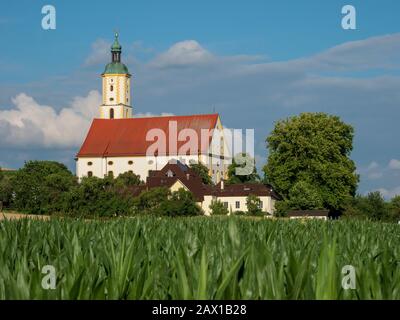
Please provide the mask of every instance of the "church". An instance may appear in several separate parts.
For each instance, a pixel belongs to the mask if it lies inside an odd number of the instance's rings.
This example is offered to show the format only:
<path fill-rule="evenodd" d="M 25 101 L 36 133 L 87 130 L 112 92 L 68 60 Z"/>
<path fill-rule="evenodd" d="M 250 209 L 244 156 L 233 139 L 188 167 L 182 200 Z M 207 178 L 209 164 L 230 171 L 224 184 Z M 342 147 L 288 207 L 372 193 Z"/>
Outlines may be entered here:
<path fill-rule="evenodd" d="M 143 181 L 149 176 L 149 172 L 159 170 L 169 163 L 175 161 L 188 165 L 195 163 L 201 163 L 208 167 L 209 174 L 214 182 L 218 183 L 227 177 L 227 168 L 231 160 L 221 120 L 218 114 L 208 114 L 135 118 L 133 105 L 131 100 L 132 76 L 127 67 L 121 60 L 122 50 L 117 33 L 111 48 L 111 62 L 107 64 L 102 75 L 102 104 L 99 108 L 99 118 L 93 119 L 92 123 L 85 139 L 76 157 L 76 173 L 79 179 L 86 176 L 94 176 L 102 178 L 107 175 L 117 176 L 122 173 L 132 172 L 140 176 Z"/>

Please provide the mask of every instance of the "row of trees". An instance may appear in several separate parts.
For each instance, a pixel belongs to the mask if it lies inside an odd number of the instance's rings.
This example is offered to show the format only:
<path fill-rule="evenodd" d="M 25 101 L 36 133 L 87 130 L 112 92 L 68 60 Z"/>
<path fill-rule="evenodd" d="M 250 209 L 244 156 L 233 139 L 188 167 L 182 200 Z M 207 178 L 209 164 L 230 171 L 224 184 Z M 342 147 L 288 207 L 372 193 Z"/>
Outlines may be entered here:
<path fill-rule="evenodd" d="M 277 203 L 278 215 L 284 215 L 291 209 L 327 209 L 337 214 L 344 214 L 350 217 L 366 217 L 376 220 L 399 219 L 399 199 L 395 198 L 387 204 L 379 193 L 372 193 L 365 197 L 355 195 L 359 179 L 354 161 L 350 157 L 353 146 L 354 128 L 341 121 L 339 117 L 321 113 L 305 113 L 276 122 L 272 132 L 266 140 L 269 153 L 267 164 L 263 167 L 264 181 L 258 176 L 255 166 L 249 175 L 236 175 L 236 169 L 253 160 L 246 154 L 241 155 L 248 159 L 239 163 L 235 159 L 228 169 L 228 184 L 241 183 L 269 183 L 284 199 Z M 19 170 L 14 176 L 0 175 L 0 200 L 7 206 L 15 206 L 18 210 L 29 211 L 35 213 L 45 213 L 57 211 L 76 212 L 114 212 L 118 214 L 126 212 L 127 208 L 135 208 L 136 203 L 132 204 L 127 188 L 142 183 L 136 175 L 127 173 L 115 179 L 109 178 L 103 179 L 85 178 L 80 185 L 64 165 L 52 162 L 28 162 L 23 169 Z M 189 196 L 182 194 L 173 194 L 166 197 L 172 201 L 165 203 L 159 200 L 159 206 L 163 205 L 162 209 L 172 216 L 179 206 L 178 203 L 189 203 Z M 206 184 L 212 184 L 207 168 L 200 164 L 192 166 Z M 197 210 L 192 208 L 183 211 L 193 213 Z M 144 195 L 141 201 L 148 196 Z"/>
<path fill-rule="evenodd" d="M 202 209 L 197 205 L 192 193 L 181 189 L 173 193 L 168 188 L 155 188 L 141 192 L 137 197 L 132 196 L 134 189 L 143 184 L 139 177 L 132 173 L 124 173 L 115 178 L 109 176 L 102 179 L 95 177 L 84 177 L 79 184 L 77 178 L 62 164 L 50 161 L 31 161 L 26 163 L 24 167 L 10 175 L 4 175 L 0 169 L 0 200 L 5 207 L 30 214 L 66 214 L 74 216 L 89 217 L 96 216 L 103 217 L 128 215 L 149 214 L 172 216 L 194 216 L 203 214 Z M 249 196 L 247 204 L 251 215 L 261 214 L 259 199 L 254 196 Z M 213 215 L 227 215 L 229 212 L 220 201 L 213 201 L 210 208 Z M 204 166 L 196 165 L 196 169 L 204 171 Z"/>
<path fill-rule="evenodd" d="M 10 175 L 5 175 L 0 170 L 0 200 L 4 207 L 32 214 L 66 214 L 85 217 L 96 216 L 104 217 L 148 213 L 171 216 L 182 215 L 197 215 L 202 214 L 201 208 L 196 204 L 192 194 L 182 189 L 171 193 L 167 188 L 156 188 L 142 193 L 137 197 L 132 196 L 133 189 L 143 183 L 138 176 L 132 173 L 123 173 L 116 178 L 108 177 L 102 179 L 95 177 L 87 177 L 82 179 L 81 183 L 78 183 L 77 178 L 62 164 L 50 161 L 30 161 L 22 168 Z"/>

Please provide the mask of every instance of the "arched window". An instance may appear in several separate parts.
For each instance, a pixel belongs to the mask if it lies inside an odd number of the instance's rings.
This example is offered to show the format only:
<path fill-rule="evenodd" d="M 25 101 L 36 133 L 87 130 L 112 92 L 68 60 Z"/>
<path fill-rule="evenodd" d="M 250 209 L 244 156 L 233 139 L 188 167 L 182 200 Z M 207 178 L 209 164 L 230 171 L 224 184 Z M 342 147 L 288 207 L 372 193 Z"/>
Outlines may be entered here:
<path fill-rule="evenodd" d="M 112 107 L 110 110 L 110 119 L 114 119 L 114 110 Z"/>
<path fill-rule="evenodd" d="M 92 177 L 93 176 L 93 172 L 92 171 L 88 171 L 88 177 Z"/>
<path fill-rule="evenodd" d="M 113 85 L 110 86 L 110 91 L 113 91 Z"/>

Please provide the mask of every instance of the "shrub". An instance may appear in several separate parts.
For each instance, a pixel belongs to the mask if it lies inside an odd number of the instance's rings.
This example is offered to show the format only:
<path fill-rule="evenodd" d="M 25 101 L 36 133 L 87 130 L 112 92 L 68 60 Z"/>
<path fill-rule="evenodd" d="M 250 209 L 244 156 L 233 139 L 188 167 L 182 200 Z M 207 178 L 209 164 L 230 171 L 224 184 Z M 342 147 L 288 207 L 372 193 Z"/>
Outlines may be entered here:
<path fill-rule="evenodd" d="M 59 209 L 61 205 L 62 197 L 63 193 L 69 191 L 71 187 L 77 184 L 77 180 L 67 168 L 65 165 L 51 161 L 29 161 L 13 175 L 11 182 L 14 195 L 13 202 L 15 209 L 34 214 L 50 214 Z"/>
<path fill-rule="evenodd" d="M 81 216 L 93 216 L 108 217 L 118 215 L 123 215 L 128 213 L 133 201 L 133 198 L 124 196 L 118 193 L 118 189 L 114 186 L 115 181 L 111 178 L 102 179 L 95 177 L 84 177 L 79 185 L 73 187 L 70 191 L 65 193 L 63 197 L 63 204 L 60 210 L 65 213 Z"/>
<path fill-rule="evenodd" d="M 174 216 L 193 216 L 200 215 L 203 213 L 201 208 L 197 205 L 193 196 L 192 193 L 181 188 L 177 191 L 173 192 L 167 200 L 162 202 L 156 211 L 159 215 Z"/>
<path fill-rule="evenodd" d="M 288 200 L 280 200 L 282 201 L 277 201 L 275 204 L 275 211 L 274 215 L 278 217 L 286 217 L 291 208 L 290 209 L 290 204 Z"/>
<path fill-rule="evenodd" d="M 140 176 L 135 174 L 131 172 L 127 172 L 120 174 L 115 180 L 115 182 L 116 186 L 121 188 L 124 187 L 136 186 L 144 184 L 144 183 L 140 178 Z"/>
<path fill-rule="evenodd" d="M 4 175 L 2 179 L 0 181 L 0 200 L 2 208 L 10 208 L 12 204 L 13 187 L 12 182 L 12 177 L 8 175 Z"/>
<path fill-rule="evenodd" d="M 247 214 L 250 215 L 262 215 L 261 202 L 261 201 L 258 196 L 253 195 L 249 195 L 246 199 L 247 210 Z"/>
<path fill-rule="evenodd" d="M 168 198 L 171 194 L 170 189 L 163 187 L 156 187 L 158 188 L 153 188 L 149 190 L 144 191 L 138 196 L 133 199 L 132 213 L 136 214 L 149 213 L 153 213 L 160 205 L 162 203 L 168 200 Z"/>
<path fill-rule="evenodd" d="M 391 199 L 390 203 L 389 204 L 390 218 L 391 220 L 396 222 L 400 220 L 400 195 Z"/>
<path fill-rule="evenodd" d="M 212 200 L 211 204 L 210 204 L 209 208 L 211 211 L 211 215 L 228 215 L 229 213 L 229 211 L 220 200 Z"/>

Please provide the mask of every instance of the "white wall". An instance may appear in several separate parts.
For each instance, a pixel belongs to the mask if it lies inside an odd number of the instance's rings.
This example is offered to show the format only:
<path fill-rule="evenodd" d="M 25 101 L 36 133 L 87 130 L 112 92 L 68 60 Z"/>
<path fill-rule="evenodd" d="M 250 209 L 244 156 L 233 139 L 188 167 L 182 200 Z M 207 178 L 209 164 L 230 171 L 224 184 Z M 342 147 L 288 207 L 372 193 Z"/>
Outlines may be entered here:
<path fill-rule="evenodd" d="M 94 176 L 102 178 L 110 171 L 112 171 L 115 177 L 124 172 L 133 171 L 135 174 L 140 175 L 141 179 L 145 181 L 148 175 L 148 170 L 161 170 L 170 160 L 175 159 L 184 162 L 189 165 L 191 160 L 197 162 L 199 157 L 194 155 L 192 156 L 181 156 L 177 157 L 171 156 L 148 157 L 144 156 L 138 157 L 114 157 L 96 158 L 82 157 L 77 159 L 76 166 L 77 177 L 81 178 L 87 176 L 89 171 L 92 171 Z M 134 163 L 132 165 L 128 164 L 130 160 Z M 88 162 L 94 163 L 89 167 Z M 108 164 L 111 160 L 114 164 Z"/>

